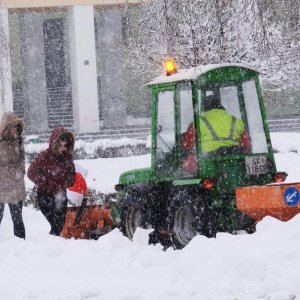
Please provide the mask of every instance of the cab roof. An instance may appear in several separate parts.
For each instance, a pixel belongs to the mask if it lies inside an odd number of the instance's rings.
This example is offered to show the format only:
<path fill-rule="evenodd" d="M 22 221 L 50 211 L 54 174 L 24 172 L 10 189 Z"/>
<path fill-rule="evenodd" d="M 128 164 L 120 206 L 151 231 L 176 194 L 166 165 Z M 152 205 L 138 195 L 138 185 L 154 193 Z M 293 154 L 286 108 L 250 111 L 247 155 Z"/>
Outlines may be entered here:
<path fill-rule="evenodd" d="M 182 69 L 173 74 L 168 76 L 164 74 L 157 77 L 153 80 L 147 83 L 148 86 L 159 84 L 175 82 L 182 81 L 194 80 L 198 78 L 200 76 L 212 70 L 213 70 L 226 67 L 235 67 L 249 69 L 258 73 L 259 73 L 259 71 L 251 67 L 246 66 L 242 64 L 238 64 L 229 63 L 225 64 L 214 64 L 202 65 L 188 69 Z"/>

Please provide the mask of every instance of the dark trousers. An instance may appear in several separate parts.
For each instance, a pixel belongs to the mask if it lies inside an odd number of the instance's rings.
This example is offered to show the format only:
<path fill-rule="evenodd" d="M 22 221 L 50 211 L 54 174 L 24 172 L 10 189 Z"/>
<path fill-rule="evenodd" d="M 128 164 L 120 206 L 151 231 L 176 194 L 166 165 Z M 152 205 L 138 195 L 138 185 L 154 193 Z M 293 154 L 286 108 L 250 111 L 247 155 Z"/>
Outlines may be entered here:
<path fill-rule="evenodd" d="M 59 200 L 59 203 L 56 201 L 55 196 L 43 194 L 41 193 L 37 193 L 37 199 L 38 205 L 42 213 L 45 217 L 49 223 L 51 227 L 51 229 L 49 233 L 53 235 L 59 236 L 64 226 L 65 221 L 66 217 L 67 205 L 67 199 L 63 200 Z"/>
<path fill-rule="evenodd" d="M 10 211 L 14 227 L 14 235 L 20 238 L 24 238 L 25 240 L 25 229 L 22 216 L 22 210 L 23 202 L 21 201 L 16 204 L 12 204 L 10 203 L 8 204 Z M 0 223 L 1 223 L 3 216 L 5 203 L 0 203 Z"/>

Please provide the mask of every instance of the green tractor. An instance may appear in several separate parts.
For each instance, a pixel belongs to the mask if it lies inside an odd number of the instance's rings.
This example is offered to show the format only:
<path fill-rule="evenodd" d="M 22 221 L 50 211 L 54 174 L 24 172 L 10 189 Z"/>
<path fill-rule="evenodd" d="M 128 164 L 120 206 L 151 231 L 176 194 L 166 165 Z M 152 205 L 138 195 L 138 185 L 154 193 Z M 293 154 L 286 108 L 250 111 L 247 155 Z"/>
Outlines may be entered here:
<path fill-rule="evenodd" d="M 226 232 L 235 233 L 239 230 L 255 232 L 255 219 L 244 214 L 236 205 L 236 189 L 241 187 L 263 185 L 277 181 L 284 181 L 286 173 L 277 173 L 268 127 L 258 71 L 239 64 L 213 65 L 200 66 L 195 68 L 176 71 L 173 62 L 168 61 L 166 74 L 158 77 L 148 84 L 152 93 L 152 127 L 151 168 L 131 170 L 121 174 L 116 188 L 121 220 L 121 231 L 131 240 L 137 227 L 154 229 L 153 241 L 161 242 L 167 238 L 175 249 L 180 249 L 187 245 L 192 238 L 199 234 L 214 238 L 217 232 Z M 204 108 L 209 95 L 213 95 L 219 98 L 223 107 L 235 120 L 242 120 L 251 145 L 246 152 L 240 147 L 220 147 L 215 151 L 206 151 L 202 140 Z M 194 137 L 187 151 L 184 147 L 187 132 L 193 127 Z M 230 148 L 236 151 L 226 151 Z M 171 64 L 171 71 L 167 68 Z"/>

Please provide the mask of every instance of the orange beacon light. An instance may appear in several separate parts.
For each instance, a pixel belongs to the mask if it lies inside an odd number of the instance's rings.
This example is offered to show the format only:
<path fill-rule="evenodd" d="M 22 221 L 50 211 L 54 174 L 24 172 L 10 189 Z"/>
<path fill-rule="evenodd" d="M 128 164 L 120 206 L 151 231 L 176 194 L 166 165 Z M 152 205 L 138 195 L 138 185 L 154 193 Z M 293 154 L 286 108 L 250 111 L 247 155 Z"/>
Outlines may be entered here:
<path fill-rule="evenodd" d="M 171 58 L 167 59 L 164 63 L 164 66 L 166 71 L 166 75 L 168 76 L 173 74 L 177 72 L 175 61 L 172 59 Z"/>

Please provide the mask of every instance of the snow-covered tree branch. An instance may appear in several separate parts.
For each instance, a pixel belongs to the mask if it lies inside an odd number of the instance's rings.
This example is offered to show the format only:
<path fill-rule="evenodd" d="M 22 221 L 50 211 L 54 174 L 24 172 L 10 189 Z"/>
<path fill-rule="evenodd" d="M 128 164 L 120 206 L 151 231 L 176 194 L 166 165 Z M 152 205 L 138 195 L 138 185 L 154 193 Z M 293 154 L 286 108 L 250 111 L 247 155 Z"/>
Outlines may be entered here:
<path fill-rule="evenodd" d="M 299 23 L 300 17 L 300 2 L 296 0 L 268 0 L 264 1 L 256 0 L 191 0 L 187 1 L 173 0 L 152 0 L 143 2 L 143 13 L 140 20 L 138 33 L 137 37 L 131 36 L 128 45 L 128 49 L 135 62 L 141 67 L 151 73 L 159 72 L 159 64 L 165 57 L 172 56 L 177 60 L 180 67 L 189 67 L 202 64 L 232 62 L 241 63 L 256 67 L 261 71 L 265 80 L 275 85 L 286 87 L 300 87 L 300 27 Z"/>

